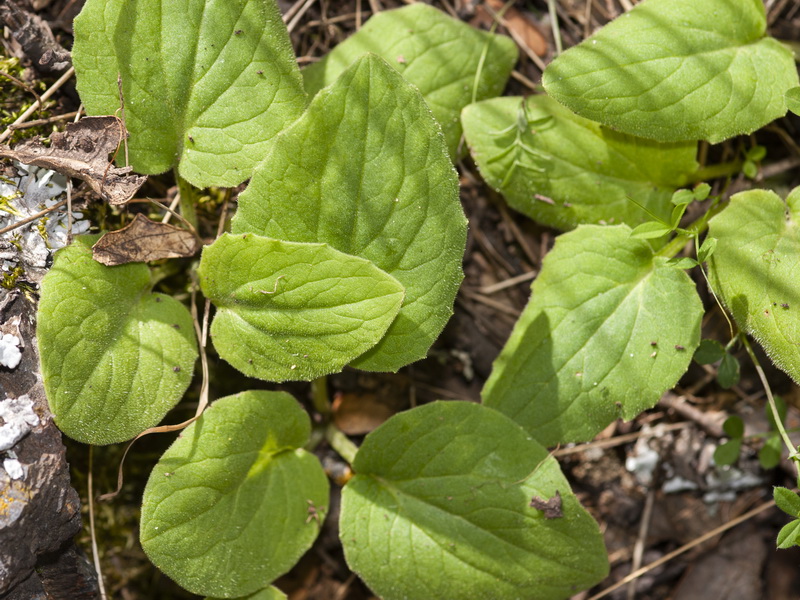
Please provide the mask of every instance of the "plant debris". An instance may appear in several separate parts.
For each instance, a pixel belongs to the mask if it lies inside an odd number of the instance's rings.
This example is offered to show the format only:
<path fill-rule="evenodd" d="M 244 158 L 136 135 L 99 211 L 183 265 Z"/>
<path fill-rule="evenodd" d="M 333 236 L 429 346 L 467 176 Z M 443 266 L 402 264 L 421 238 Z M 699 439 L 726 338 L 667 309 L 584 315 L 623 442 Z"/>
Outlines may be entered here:
<path fill-rule="evenodd" d="M 169 258 L 191 257 L 201 248 L 197 238 L 192 232 L 167 224 L 153 221 L 138 213 L 132 222 L 122 229 L 104 234 L 92 248 L 94 260 L 108 266 L 112 266 L 135 262 L 146 262 Z"/>
<path fill-rule="evenodd" d="M 133 173 L 131 167 L 115 167 L 109 160 L 109 155 L 114 154 L 120 143 L 129 136 L 123 122 L 115 116 L 85 117 L 77 123 L 68 124 L 65 132 L 54 133 L 51 137 L 51 146 L 47 147 L 38 140 L 24 140 L 13 149 L 0 145 L 0 157 L 9 158 L 25 164 L 47 168 L 84 181 L 103 199 L 113 205 L 121 205 L 127 203 L 146 180 L 147 176 Z"/>

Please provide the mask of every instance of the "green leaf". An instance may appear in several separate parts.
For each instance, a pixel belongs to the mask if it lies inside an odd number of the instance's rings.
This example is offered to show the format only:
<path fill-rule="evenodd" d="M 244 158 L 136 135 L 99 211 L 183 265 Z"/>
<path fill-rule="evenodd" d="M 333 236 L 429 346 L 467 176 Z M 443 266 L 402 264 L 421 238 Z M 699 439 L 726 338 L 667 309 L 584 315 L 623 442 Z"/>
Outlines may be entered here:
<path fill-rule="evenodd" d="M 785 95 L 785 99 L 788 109 L 795 114 L 800 115 L 800 87 L 793 87 L 786 91 Z"/>
<path fill-rule="evenodd" d="M 307 92 L 312 95 L 334 82 L 339 75 L 360 56 L 366 53 L 374 53 L 383 58 L 407 80 L 418 88 L 441 127 L 451 156 L 455 159 L 464 154 L 459 149 L 461 130 L 460 114 L 463 107 L 472 102 L 499 95 L 503 90 L 518 57 L 517 45 L 509 38 L 483 32 L 422 3 L 417 3 L 395 10 L 388 10 L 375 15 L 357 32 L 349 37 L 319 62 L 309 66 L 302 71 Z"/>
<path fill-rule="evenodd" d="M 423 357 L 451 315 L 454 298 L 463 277 L 461 266 L 466 240 L 466 221 L 459 200 L 457 178 L 437 127 L 419 92 L 381 59 L 370 54 L 356 61 L 335 84 L 317 94 L 303 117 L 276 139 L 271 154 L 258 168 L 246 192 L 241 195 L 232 230 L 237 233 L 253 232 L 284 241 L 326 243 L 342 252 L 367 259 L 401 283 L 407 292 L 402 308 L 382 341 L 351 364 L 365 370 L 392 371 Z"/>
<path fill-rule="evenodd" d="M 630 234 L 632 238 L 641 239 L 652 239 L 661 237 L 673 231 L 672 227 L 663 223 L 654 221 L 649 221 L 639 225 L 632 230 Z"/>
<path fill-rule="evenodd" d="M 731 354 L 726 352 L 723 357 L 717 373 L 717 380 L 721 387 L 728 389 L 737 384 L 740 379 L 740 366 L 738 360 Z"/>
<path fill-rule="evenodd" d="M 693 191 L 694 199 L 701 202 L 707 199 L 709 195 L 711 190 L 711 186 L 706 183 L 700 183 L 695 187 Z"/>
<path fill-rule="evenodd" d="M 690 269 L 698 266 L 698 262 L 691 258 L 687 257 L 673 257 L 666 262 L 666 264 L 675 268 L 684 269 Z"/>
<path fill-rule="evenodd" d="M 685 184 L 688 175 L 697 169 L 695 143 L 662 144 L 618 133 L 575 115 L 547 96 L 540 95 L 527 98 L 502 97 L 470 105 L 462 113 L 465 137 L 482 175 L 491 186 L 501 192 L 512 207 L 541 223 L 562 229 L 570 229 L 582 223 L 627 223 L 634 225 L 653 218 L 669 219 L 671 209 L 670 200 L 675 188 Z M 649 215 L 637 203 L 654 214 Z"/>
<path fill-rule="evenodd" d="M 195 594 L 227 597 L 243 596 L 265 587 L 291 568 L 317 537 L 328 502 L 329 486 L 318 458 L 302 449 L 310 435 L 310 421 L 307 414 L 291 396 L 283 392 L 249 391 L 218 400 L 172 444 L 152 471 L 143 498 L 140 539 L 143 549 L 155 565 L 180 585 Z M 313 519 L 312 507 L 321 518 Z"/>
<path fill-rule="evenodd" d="M 694 284 L 684 271 L 669 267 L 664 258 L 656 257 L 647 242 L 631 238 L 628 226 L 583 226 L 559 237 L 544 261 L 539 275 L 532 285 L 532 296 L 498 359 L 483 391 L 484 403 L 510 416 L 543 445 L 588 440 L 619 416 L 628 420 L 656 404 L 663 392 L 673 386 L 686 370 L 700 339 L 700 323 L 704 311 Z"/>
<path fill-rule="evenodd" d="M 742 171 L 745 176 L 750 179 L 755 179 L 758 173 L 758 167 L 753 161 L 749 160 L 745 160 L 742 166 Z"/>
<path fill-rule="evenodd" d="M 234 600 L 287 600 L 287 595 L 274 586 L 270 586 L 246 596 L 240 597 Z M 223 599 L 207 597 L 206 600 L 221 600 Z"/>
<path fill-rule="evenodd" d="M 693 190 L 684 189 L 680 189 L 673 194 L 671 199 L 671 203 L 676 206 L 684 206 L 692 202 L 695 198 Z"/>
<path fill-rule="evenodd" d="M 776 467 L 780 462 L 782 456 L 783 446 L 782 441 L 779 435 L 775 434 L 767 438 L 764 444 L 758 453 L 758 459 L 763 469 L 771 469 Z"/>
<path fill-rule="evenodd" d="M 773 489 L 774 499 L 778 507 L 784 512 L 793 517 L 800 517 L 800 498 L 797 493 L 784 487 L 775 486 Z"/>
<path fill-rule="evenodd" d="M 785 93 L 799 82 L 791 50 L 764 34 L 767 26 L 762 0 L 703 0 L 647 0 L 610 23 L 590 38 L 570 49 L 550 63 L 543 75 L 543 85 L 549 94 L 579 114 L 630 134 L 665 141 L 705 139 L 715 144 L 736 135 L 754 131 L 786 113 Z"/>
<path fill-rule="evenodd" d="M 693 357 L 696 362 L 701 365 L 712 364 L 722 359 L 725 354 L 725 348 L 721 343 L 715 340 L 707 339 L 703 339 L 700 343 Z"/>
<path fill-rule="evenodd" d="M 673 230 L 678 228 L 681 220 L 687 207 L 687 204 L 679 204 L 673 209 L 670 220 L 670 224 Z"/>
<path fill-rule="evenodd" d="M 177 164 L 180 175 L 198 188 L 211 185 L 232 187 L 249 178 L 257 161 L 263 157 L 269 140 L 301 114 L 307 101 L 289 38 L 274 0 L 229 0 L 222 2 L 178 0 L 163 3 L 159 0 L 89 0 L 75 22 L 75 41 L 72 53 L 80 96 L 89 115 L 115 114 L 120 107 L 117 77 L 121 79 L 124 97 L 124 119 L 131 136 L 127 144 L 133 169 L 146 174 L 162 173 Z"/>
<path fill-rule="evenodd" d="M 697 260 L 701 263 L 708 261 L 709 258 L 714 252 L 716 250 L 717 242 L 716 238 L 708 236 L 701 245 L 697 253 Z"/>
<path fill-rule="evenodd" d="M 199 269 L 202 291 L 218 308 L 211 329 L 215 347 L 222 358 L 247 375 L 273 381 L 310 380 L 339 370 L 379 342 L 397 315 L 404 298 L 403 285 L 368 260 L 339 252 L 326 244 L 286 242 L 249 234 L 225 234 L 213 244 L 204 248 Z"/>
<path fill-rule="evenodd" d="M 786 549 L 796 545 L 800 545 L 800 519 L 795 519 L 783 527 L 779 532 L 777 539 L 777 547 L 780 549 Z"/>
<path fill-rule="evenodd" d="M 708 261 L 711 284 L 721 300 L 730 311 L 740 329 L 756 338 L 776 365 L 790 375 L 795 381 L 800 382 L 800 288 L 796 285 L 797 271 L 800 266 L 800 187 L 790 193 L 785 203 L 773 192 L 765 190 L 752 190 L 733 195 L 728 207 L 710 221 L 709 235 L 718 239 L 716 251 Z"/>
<path fill-rule="evenodd" d="M 744 422 L 742 418 L 737 415 L 732 415 L 726 419 L 726 420 L 723 424 L 723 430 L 728 437 L 735 438 L 742 438 L 744 434 Z"/>
<path fill-rule="evenodd" d="M 766 147 L 759 145 L 755 145 L 749 149 L 746 154 L 747 159 L 756 162 L 760 162 L 766 157 L 767 151 Z"/>
<path fill-rule="evenodd" d="M 742 442 L 742 438 L 735 438 L 718 446 L 714 452 L 714 462 L 718 465 L 722 466 L 731 465 L 737 462 L 740 452 Z"/>
<path fill-rule="evenodd" d="M 139 262 L 109 268 L 93 260 L 91 246 L 100 236 L 82 236 L 56 254 L 54 265 L 43 280 L 37 318 L 37 332 L 45 390 L 56 424 L 66 435 L 85 443 L 101 445 L 122 442 L 159 423 L 167 412 L 179 402 L 191 380 L 197 351 L 192 318 L 185 306 L 167 295 L 151 293 L 152 284 L 148 266 Z"/>
<path fill-rule="evenodd" d="M 348 564 L 383 599 L 434 598 L 438 600 L 535 598 L 543 600 L 564 598 L 601 580 L 609 570 L 599 528 L 575 498 L 556 461 L 510 419 L 481 405 L 465 402 L 434 402 L 395 416 L 366 437 L 352 465 L 357 475 L 343 488 L 340 533 Z M 532 506 L 549 502 L 555 512 L 547 513 Z"/>

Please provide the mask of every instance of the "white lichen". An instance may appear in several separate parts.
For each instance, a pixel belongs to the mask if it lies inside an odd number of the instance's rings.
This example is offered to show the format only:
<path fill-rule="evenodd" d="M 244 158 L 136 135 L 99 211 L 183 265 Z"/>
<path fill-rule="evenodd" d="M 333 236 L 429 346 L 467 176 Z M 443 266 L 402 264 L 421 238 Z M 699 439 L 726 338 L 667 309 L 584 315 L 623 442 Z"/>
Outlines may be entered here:
<path fill-rule="evenodd" d="M 17 454 L 11 451 L 7 451 L 6 456 L 3 461 L 3 467 L 11 479 L 16 480 L 22 479 L 25 475 L 25 469 L 18 459 Z"/>
<path fill-rule="evenodd" d="M 34 409 L 32 400 L 27 394 L 14 398 L 6 398 L 0 402 L 0 417 L 3 423 L 0 427 L 0 451 L 5 451 L 11 448 L 29 432 L 31 428 L 39 424 L 39 418 Z"/>
<path fill-rule="evenodd" d="M 0 365 L 13 369 L 17 367 L 21 359 L 21 352 L 19 348 L 20 344 L 20 340 L 17 336 L 10 334 L 3 334 L 0 338 Z"/>
<path fill-rule="evenodd" d="M 25 270 L 46 268 L 51 253 L 67 244 L 69 236 L 69 222 L 66 205 L 26 224 L 0 235 L 0 271 L 10 273 L 19 267 Z M 0 179 L 0 229 L 4 229 L 56 205 L 65 197 L 67 178 L 51 170 L 19 163 L 15 163 L 18 173 L 17 177 Z M 76 236 L 89 230 L 89 222 L 83 219 L 82 213 L 73 211 L 71 233 Z"/>

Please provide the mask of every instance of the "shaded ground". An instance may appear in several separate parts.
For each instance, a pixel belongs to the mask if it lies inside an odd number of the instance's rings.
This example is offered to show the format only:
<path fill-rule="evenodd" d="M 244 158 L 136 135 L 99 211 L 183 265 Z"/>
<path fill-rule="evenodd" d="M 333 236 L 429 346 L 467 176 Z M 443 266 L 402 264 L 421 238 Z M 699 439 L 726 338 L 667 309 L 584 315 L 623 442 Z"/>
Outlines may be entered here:
<path fill-rule="evenodd" d="M 716 383 L 714 370 L 693 365 L 673 392 L 666 394 L 659 406 L 629 423 L 614 423 L 586 447 L 558 449 L 559 460 L 580 499 L 602 526 L 613 571 L 605 582 L 576 598 L 590 598 L 639 566 L 648 564 L 771 499 L 771 485 L 793 486 L 790 466 L 763 471 L 754 456 L 760 442 L 747 443 L 738 467 L 720 475 L 709 464 L 727 414 L 742 415 L 751 433 L 766 431 L 763 391 L 743 351 L 741 383 L 726 391 Z M 338 425 L 358 435 L 392 413 L 439 398 L 479 399 L 480 390 L 528 297 L 529 285 L 558 232 L 540 227 L 506 207 L 501 198 L 483 183 L 469 159 L 459 164 L 462 200 L 471 226 L 464 266 L 466 278 L 456 301 L 454 317 L 426 359 L 390 376 L 348 371 L 330 378 L 330 391 L 336 401 Z M 775 551 L 774 538 L 786 519 L 773 507 L 645 574 L 609 597 L 686 600 L 697 598 L 739 600 L 798 598 L 800 550 Z M 97 538 L 103 574 L 110 597 L 125 599 L 196 598 L 175 586 L 149 563 L 138 545 L 137 525 L 140 496 L 149 471 L 173 437 L 152 435 L 137 444 L 128 459 L 124 491 L 113 502 L 96 505 Z M 339 547 L 335 523 L 339 487 L 334 486 L 330 517 L 315 546 L 290 573 L 276 583 L 294 600 L 361 600 L 372 595 L 348 569 Z M 283 11 L 294 13 L 292 39 L 302 64 L 315 60 L 348 35 L 375 10 L 391 9 L 400 2 L 385 0 L 319 1 L 280 4 Z M 554 51 L 546 1 L 536 0 L 505 13 L 522 56 L 508 93 L 529 95 Z M 755 184 L 786 191 L 798 183 L 797 118 L 781 119 L 758 135 L 758 143 L 768 148 L 768 158 Z M 565 48 L 572 45 L 627 8 L 629 0 L 559 0 L 557 8 Z M 34 0 L 35 12 L 49 22 L 64 47 L 71 46 L 71 20 L 80 8 L 81 0 Z M 767 3 L 773 35 L 800 44 L 800 4 L 780 0 Z M 478 27 L 488 29 L 501 2 L 440 1 L 434 5 Z M 212 398 L 268 385 L 245 378 L 212 356 Z M 95 490 L 100 493 L 114 489 L 122 447 L 96 448 L 94 460 Z M 786 376 L 773 368 L 768 374 L 774 390 L 790 404 L 790 426 L 800 426 L 800 391 Z M 67 440 L 74 484 L 81 496 L 86 518 L 88 448 Z M 702 336 L 724 339 L 727 327 L 702 283 L 698 286 L 710 311 Z M 69 114 L 78 107 L 72 83 L 56 93 L 49 115 Z M 142 193 L 165 198 L 174 193 L 172 181 L 157 178 Z M 743 141 L 734 139 L 711 151 L 713 162 L 735 155 Z M 175 423 L 193 414 L 197 389 L 167 419 Z M 323 446 L 319 451 L 335 480 L 347 467 Z M 309 385 L 284 386 L 311 409 Z M 755 185 L 741 176 L 730 182 L 726 194 Z M 88 554 L 90 539 L 86 528 L 77 540 Z M 181 288 L 179 272 L 163 282 Z M 656 460 L 649 481 L 646 476 L 647 458 Z M 121 215 L 107 214 L 100 217 L 121 221 Z M 717 192 L 726 182 L 715 182 Z"/>

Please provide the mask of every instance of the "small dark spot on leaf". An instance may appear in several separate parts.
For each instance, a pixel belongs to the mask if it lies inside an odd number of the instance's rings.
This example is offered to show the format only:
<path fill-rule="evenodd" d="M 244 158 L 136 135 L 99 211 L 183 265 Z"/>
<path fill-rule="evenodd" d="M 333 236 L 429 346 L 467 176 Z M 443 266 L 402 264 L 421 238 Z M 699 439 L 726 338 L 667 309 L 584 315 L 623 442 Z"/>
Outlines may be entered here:
<path fill-rule="evenodd" d="M 262 75 L 263 74 L 263 70 L 258 70 L 257 73 L 258 75 Z"/>
<path fill-rule="evenodd" d="M 173 371 L 176 373 L 180 372 L 182 367 L 176 366 L 174 368 L 173 366 Z"/>
<path fill-rule="evenodd" d="M 163 300 L 160 297 L 156 296 L 155 299 L 156 302 L 160 302 Z"/>
<path fill-rule="evenodd" d="M 248 363 L 251 364 L 253 364 L 253 359 L 248 359 Z"/>
<path fill-rule="evenodd" d="M 237 35 L 237 36 L 242 34 L 244 30 L 238 29 L 236 30 L 235 30 L 234 34 Z"/>
<path fill-rule="evenodd" d="M 173 324 L 172 327 L 177 330 L 180 329 L 180 325 L 178 324 Z"/>
<path fill-rule="evenodd" d="M 657 341 L 650 341 L 650 345 L 653 347 L 657 346 Z"/>
<path fill-rule="evenodd" d="M 545 519 L 554 519 L 563 517 L 562 504 L 560 493 L 556 491 L 553 497 L 547 500 L 534 496 L 530 502 L 530 506 L 543 512 Z"/>
<path fill-rule="evenodd" d="M 790 308 L 788 303 L 781 303 L 781 307 L 787 310 Z"/>
<path fill-rule="evenodd" d="M 680 351 L 684 351 L 685 349 L 685 347 L 681 345 L 677 345 L 677 344 L 674 346 L 676 350 Z"/>
<path fill-rule="evenodd" d="M 193 143 L 196 141 L 194 139 L 193 136 L 189 135 L 187 136 L 190 142 Z"/>

